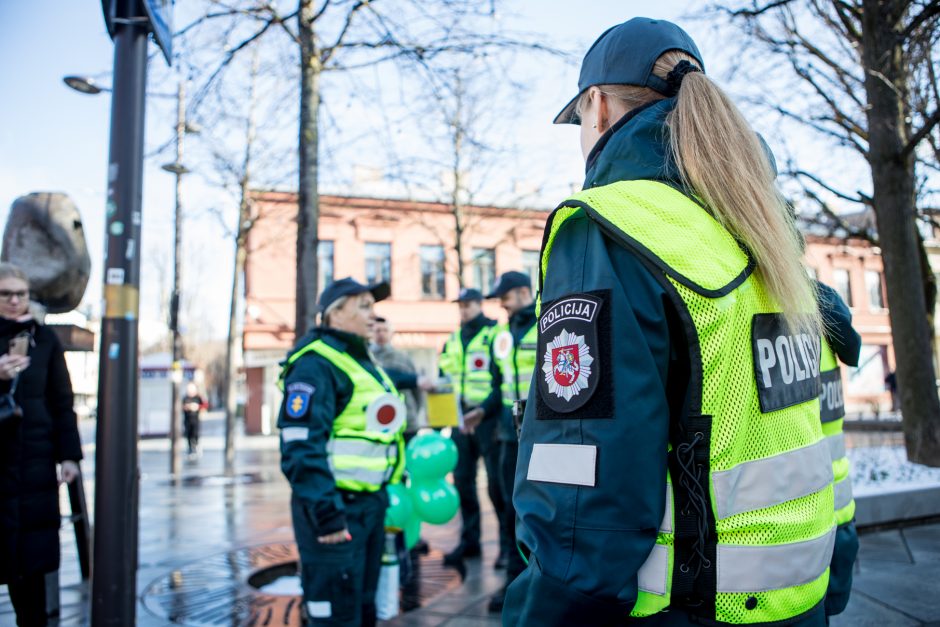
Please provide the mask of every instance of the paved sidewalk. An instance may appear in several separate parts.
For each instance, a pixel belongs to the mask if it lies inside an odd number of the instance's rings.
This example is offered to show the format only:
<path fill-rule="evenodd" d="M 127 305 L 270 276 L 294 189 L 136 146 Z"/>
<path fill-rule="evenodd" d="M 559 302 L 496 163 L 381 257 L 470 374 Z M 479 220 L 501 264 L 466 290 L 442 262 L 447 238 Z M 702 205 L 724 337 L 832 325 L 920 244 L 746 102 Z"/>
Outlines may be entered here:
<path fill-rule="evenodd" d="M 276 437 L 264 436 L 238 439 L 237 476 L 223 477 L 221 423 L 216 415 L 206 422 L 202 458 L 185 462 L 185 479 L 180 486 L 169 482 L 167 441 L 146 439 L 140 443 L 141 482 L 137 624 L 149 627 L 169 625 L 226 625 L 297 624 L 297 601 L 289 596 L 259 601 L 245 580 L 261 567 L 294 559 L 289 508 L 289 487 L 280 472 Z M 940 523 L 863 534 L 852 599 L 846 613 L 833 619 L 832 626 L 940 625 Z M 485 475 L 481 473 L 480 498 L 484 510 L 483 559 L 467 561 L 468 573 L 462 585 L 454 586 L 453 573 L 440 568 L 440 554 L 455 546 L 460 525 L 457 519 L 444 526 L 424 526 L 423 535 L 435 552 L 424 562 L 425 593 L 432 596 L 422 608 L 405 614 L 386 624 L 405 627 L 499 625 L 499 619 L 487 612 L 488 599 L 503 585 L 503 573 L 491 568 L 498 552 L 496 525 L 485 492 Z M 63 627 L 87 625 L 87 584 L 81 583 L 71 527 L 62 529 L 63 562 L 60 574 Z M 86 450 L 85 473 L 89 504 L 93 509 L 94 467 L 94 422 L 81 423 Z M 5 587 L 0 587 L 0 627 L 15 624 Z"/>

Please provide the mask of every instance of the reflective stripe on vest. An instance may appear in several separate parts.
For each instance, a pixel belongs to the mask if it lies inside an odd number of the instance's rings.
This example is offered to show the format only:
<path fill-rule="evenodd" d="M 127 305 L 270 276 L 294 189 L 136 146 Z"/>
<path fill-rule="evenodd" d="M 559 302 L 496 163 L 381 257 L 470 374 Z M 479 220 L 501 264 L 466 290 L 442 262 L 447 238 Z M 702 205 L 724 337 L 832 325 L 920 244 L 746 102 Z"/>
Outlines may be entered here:
<path fill-rule="evenodd" d="M 404 443 L 402 435 L 403 428 L 391 433 L 367 430 L 366 410 L 373 401 L 388 393 L 397 394 L 395 387 L 382 368 L 373 362 L 379 380 L 351 356 L 330 346 L 319 338 L 289 356 L 281 375 L 282 383 L 292 365 L 304 355 L 313 351 L 348 376 L 353 386 L 352 395 L 342 412 L 334 418 L 330 440 L 327 444 L 328 460 L 337 487 L 351 491 L 375 492 L 381 489 L 385 483 L 399 482 L 404 469 Z"/>
<path fill-rule="evenodd" d="M 845 411 L 842 384 L 842 376 L 837 357 L 828 342 L 823 342 L 821 349 L 821 361 L 820 368 L 823 387 L 821 398 L 821 416 L 822 428 L 831 456 L 834 478 L 834 507 L 837 525 L 846 524 L 854 518 L 855 506 L 847 456 L 843 426 Z"/>
<path fill-rule="evenodd" d="M 817 538 L 795 543 L 753 546 L 721 544 L 717 545 L 717 593 L 753 593 L 790 588 L 812 582 L 824 574 L 830 563 L 835 540 L 836 527 L 834 526 L 823 535 Z M 667 567 L 669 551 L 667 545 L 657 544 L 646 561 L 638 572 L 639 588 L 646 592 L 658 595 L 665 595 L 668 572 Z"/>
<path fill-rule="evenodd" d="M 814 444 L 766 458 L 745 462 L 725 471 L 713 472 L 712 477 L 717 516 L 722 519 L 738 514 L 769 507 L 822 490 L 833 481 L 833 476 L 828 443 L 823 439 Z"/>
<path fill-rule="evenodd" d="M 666 290 L 686 323 L 692 364 L 690 417 L 708 425 L 705 506 L 714 509 L 714 523 L 703 540 L 711 558 L 697 563 L 717 583 L 712 590 L 705 589 L 711 609 L 702 617 L 728 623 L 780 622 L 810 610 L 825 597 L 834 533 L 832 469 L 828 442 L 823 442 L 818 401 L 801 388 L 796 399 L 762 412 L 751 340 L 756 318 L 766 322 L 780 311 L 758 275 L 753 274 L 754 265 L 737 241 L 701 206 L 669 186 L 651 181 L 628 181 L 586 190 L 559 206 L 548 221 L 540 267 L 542 284 L 551 284 L 550 251 L 564 221 L 584 211 L 608 236 L 643 259 L 654 274 L 661 272 Z M 648 616 L 682 604 L 671 595 L 674 580 L 681 576 L 684 585 L 691 583 L 683 573 L 697 572 L 693 531 L 698 521 L 691 501 L 677 502 L 671 488 L 680 479 L 672 476 L 665 508 L 673 519 L 661 525 L 654 548 L 638 573 L 640 592 L 631 616 Z M 761 594 L 758 607 L 744 607 L 750 594 Z M 707 574 L 696 585 L 710 581 Z"/>
<path fill-rule="evenodd" d="M 514 340 L 511 349 L 507 355 L 496 357 L 502 376 L 502 396 L 504 405 L 511 408 L 516 400 L 526 400 L 529 395 L 529 389 L 537 362 L 537 351 L 538 325 L 533 323 L 518 344 Z M 494 341 L 503 333 L 511 333 L 508 323 L 499 326 L 494 333 Z"/>
<path fill-rule="evenodd" d="M 492 377 L 489 367 L 490 347 L 495 326 L 483 326 L 469 342 L 464 350 L 459 331 L 452 334 L 446 343 L 439 360 L 439 367 L 442 372 L 450 377 L 462 399 L 468 404 L 478 404 L 483 402 L 491 391 Z M 479 367 L 472 362 L 477 359 L 482 359 L 484 363 Z"/>

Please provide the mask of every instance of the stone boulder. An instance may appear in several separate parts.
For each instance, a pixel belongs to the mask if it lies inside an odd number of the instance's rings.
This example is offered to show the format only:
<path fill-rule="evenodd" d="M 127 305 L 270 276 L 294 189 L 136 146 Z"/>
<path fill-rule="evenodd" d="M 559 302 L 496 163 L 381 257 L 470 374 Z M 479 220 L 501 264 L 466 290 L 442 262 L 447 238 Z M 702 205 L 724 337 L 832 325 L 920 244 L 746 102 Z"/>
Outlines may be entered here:
<path fill-rule="evenodd" d="M 4 231 L 0 259 L 18 265 L 30 279 L 31 299 L 42 304 L 49 313 L 63 313 L 74 309 L 82 300 L 89 278 L 91 265 L 80 214 L 75 204 L 65 193 L 33 192 L 14 200 Z"/>

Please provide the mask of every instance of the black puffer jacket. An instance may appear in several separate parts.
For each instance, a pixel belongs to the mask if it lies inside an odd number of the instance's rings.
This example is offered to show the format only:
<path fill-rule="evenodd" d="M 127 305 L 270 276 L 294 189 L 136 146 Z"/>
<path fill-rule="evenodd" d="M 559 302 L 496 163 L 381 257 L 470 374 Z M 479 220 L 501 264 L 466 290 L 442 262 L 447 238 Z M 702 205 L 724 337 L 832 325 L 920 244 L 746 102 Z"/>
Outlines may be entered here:
<path fill-rule="evenodd" d="M 23 410 L 23 418 L 9 421 L 0 426 L 0 585 L 19 575 L 56 571 L 59 564 L 59 535 L 60 518 L 56 464 L 66 460 L 78 461 L 83 457 L 73 405 L 73 394 L 61 344 L 50 329 L 33 321 L 17 322 L 0 318 L 0 350 L 7 347 L 12 337 L 24 330 L 33 333 L 34 343 L 29 350 L 31 365 L 20 374 L 15 399 Z M 9 392 L 10 382 L 0 380 L 0 393 Z"/>

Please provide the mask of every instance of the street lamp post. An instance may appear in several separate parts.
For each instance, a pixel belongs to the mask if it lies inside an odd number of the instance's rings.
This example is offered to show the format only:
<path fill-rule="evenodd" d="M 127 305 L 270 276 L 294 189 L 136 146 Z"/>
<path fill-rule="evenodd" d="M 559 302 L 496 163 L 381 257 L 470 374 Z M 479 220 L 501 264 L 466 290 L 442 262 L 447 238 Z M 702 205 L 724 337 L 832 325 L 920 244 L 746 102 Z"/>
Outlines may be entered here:
<path fill-rule="evenodd" d="M 175 174 L 174 243 L 174 264 L 173 287 L 170 305 L 170 329 L 172 338 L 171 391 L 170 459 L 170 471 L 176 481 L 181 475 L 181 458 L 179 448 L 179 441 L 181 422 L 180 389 L 182 381 L 183 370 L 180 362 L 182 358 L 182 340 L 179 329 L 179 319 L 181 271 L 181 205 L 181 185 L 183 175 L 190 172 L 182 163 L 183 155 L 183 140 L 187 132 L 197 132 L 193 127 L 187 127 L 185 109 L 185 83 L 182 79 L 178 84 L 177 99 L 176 149 L 176 162 L 163 165 L 164 170 Z"/>

